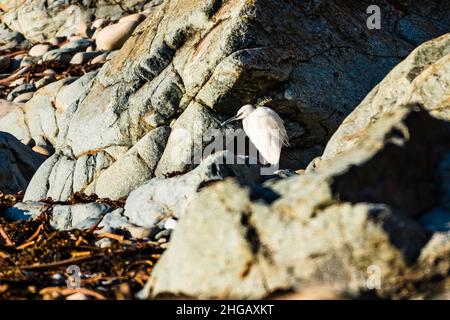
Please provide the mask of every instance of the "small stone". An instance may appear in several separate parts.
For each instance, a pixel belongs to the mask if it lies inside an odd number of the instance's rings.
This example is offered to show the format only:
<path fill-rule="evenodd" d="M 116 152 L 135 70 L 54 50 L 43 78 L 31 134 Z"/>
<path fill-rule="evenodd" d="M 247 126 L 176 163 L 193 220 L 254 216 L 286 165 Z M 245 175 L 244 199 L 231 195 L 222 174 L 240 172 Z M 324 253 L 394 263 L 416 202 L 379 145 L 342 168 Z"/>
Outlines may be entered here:
<path fill-rule="evenodd" d="M 7 56 L 1 56 L 0 59 L 0 73 L 2 73 L 6 71 L 9 67 L 11 63 L 11 59 Z"/>
<path fill-rule="evenodd" d="M 93 64 L 97 64 L 106 62 L 107 58 L 107 57 L 109 54 L 109 52 L 106 52 L 92 59 L 90 63 Z"/>
<path fill-rule="evenodd" d="M 50 43 L 50 44 L 55 46 L 60 44 L 64 42 L 67 38 L 64 36 L 60 36 L 62 37 L 55 37 L 48 40 L 47 42 Z"/>
<path fill-rule="evenodd" d="M 154 238 L 158 241 L 163 238 L 169 238 L 171 233 L 171 230 L 166 230 L 168 229 L 164 230 L 163 230 L 156 234 Z"/>
<path fill-rule="evenodd" d="M 90 60 L 102 54 L 102 52 L 96 51 L 92 52 L 80 52 L 74 55 L 70 62 L 70 64 L 76 64 L 74 65 L 84 64 L 88 62 Z"/>
<path fill-rule="evenodd" d="M 110 21 L 109 19 L 105 18 L 101 18 L 96 20 L 92 23 L 92 28 L 97 29 L 105 27 Z"/>
<path fill-rule="evenodd" d="M 164 228 L 168 230 L 175 229 L 175 228 L 177 224 L 177 220 L 170 218 L 171 219 L 167 219 L 164 224 Z"/>
<path fill-rule="evenodd" d="M 56 75 L 56 72 L 54 70 L 50 69 L 47 69 L 43 71 L 43 74 L 51 76 L 49 75 Z"/>
<path fill-rule="evenodd" d="M 106 27 L 100 31 L 96 37 L 97 50 L 116 50 L 121 48 L 126 41 L 131 35 L 139 23 L 135 21 L 125 21 L 125 22 L 114 24 Z"/>
<path fill-rule="evenodd" d="M 44 55 L 46 53 L 54 48 L 52 45 L 46 44 L 38 44 L 34 46 L 33 46 L 28 53 L 31 56 L 36 57 L 40 57 Z"/>
<path fill-rule="evenodd" d="M 54 61 L 64 63 L 68 63 L 72 58 L 75 50 L 69 49 L 56 49 L 48 52 L 43 56 L 43 61 Z"/>
<path fill-rule="evenodd" d="M 23 58 L 20 64 L 20 68 L 21 67 L 29 66 L 37 64 L 40 59 L 39 57 L 29 56 L 27 56 Z"/>
<path fill-rule="evenodd" d="M 39 146 L 37 145 L 32 148 L 33 151 L 42 155 L 48 157 L 53 154 L 53 151 L 50 151 L 51 148 L 46 146 L 47 147 Z"/>
<path fill-rule="evenodd" d="M 88 47 L 93 44 L 93 40 L 84 38 L 80 38 L 70 42 L 62 46 L 61 49 L 70 50 L 76 52 L 85 51 L 87 47 Z"/>
<path fill-rule="evenodd" d="M 86 37 L 79 35 L 73 35 L 69 37 L 68 40 L 69 42 L 73 42 L 83 39 L 87 38 Z"/>
<path fill-rule="evenodd" d="M 27 102 L 33 97 L 34 93 L 35 92 L 28 92 L 21 94 L 14 99 L 13 101 L 17 103 L 25 103 Z"/>
<path fill-rule="evenodd" d="M 52 75 L 48 75 L 50 76 L 45 76 L 37 81 L 36 80 L 35 84 L 37 90 L 55 81 L 55 77 Z"/>
<path fill-rule="evenodd" d="M 88 300 L 88 298 L 85 294 L 81 293 L 76 293 L 72 294 L 66 297 L 66 300 Z"/>
<path fill-rule="evenodd" d="M 103 238 L 95 242 L 95 244 L 97 247 L 104 248 L 108 248 L 110 247 L 112 243 L 111 239 L 107 238 Z"/>
<path fill-rule="evenodd" d="M 86 52 L 94 52 L 95 51 L 95 47 L 96 46 L 93 45 L 89 46 L 86 50 Z"/>
<path fill-rule="evenodd" d="M 55 284 L 61 284 L 65 283 L 65 279 L 64 275 L 60 273 L 57 273 L 51 276 L 52 280 L 54 280 Z"/>
<path fill-rule="evenodd" d="M 35 85 L 33 84 L 23 84 L 17 87 L 8 94 L 7 99 L 7 100 L 11 101 L 23 93 L 35 91 L 36 89 Z"/>
<path fill-rule="evenodd" d="M 10 83 L 9 87 L 14 87 L 22 85 L 25 83 L 25 78 L 21 77 L 23 78 L 19 78 Z"/>
<path fill-rule="evenodd" d="M 126 226 L 126 231 L 128 231 L 132 237 L 133 238 L 138 239 L 149 238 L 152 232 L 152 229 L 150 228 L 141 227 L 133 225 L 129 224 L 131 225 Z"/>
<path fill-rule="evenodd" d="M 123 17 L 119 20 L 119 23 L 126 22 L 135 22 L 139 23 L 145 20 L 146 19 L 146 15 L 141 13 L 137 13 L 133 14 Z"/>

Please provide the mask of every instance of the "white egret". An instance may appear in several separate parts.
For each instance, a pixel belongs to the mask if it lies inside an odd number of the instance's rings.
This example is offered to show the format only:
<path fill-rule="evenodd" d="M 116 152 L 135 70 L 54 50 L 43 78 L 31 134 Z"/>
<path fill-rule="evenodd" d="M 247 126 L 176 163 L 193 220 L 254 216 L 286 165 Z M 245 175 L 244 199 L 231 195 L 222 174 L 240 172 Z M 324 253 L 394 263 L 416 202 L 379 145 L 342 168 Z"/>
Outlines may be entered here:
<path fill-rule="evenodd" d="M 260 160 L 264 164 L 278 165 L 282 146 L 289 145 L 288 138 L 282 119 L 275 111 L 267 107 L 258 107 L 256 108 L 252 105 L 248 104 L 241 107 L 235 116 L 226 121 L 221 124 L 223 126 L 233 121 L 239 120 L 243 120 L 243 127 L 244 131 L 264 159 Z"/>

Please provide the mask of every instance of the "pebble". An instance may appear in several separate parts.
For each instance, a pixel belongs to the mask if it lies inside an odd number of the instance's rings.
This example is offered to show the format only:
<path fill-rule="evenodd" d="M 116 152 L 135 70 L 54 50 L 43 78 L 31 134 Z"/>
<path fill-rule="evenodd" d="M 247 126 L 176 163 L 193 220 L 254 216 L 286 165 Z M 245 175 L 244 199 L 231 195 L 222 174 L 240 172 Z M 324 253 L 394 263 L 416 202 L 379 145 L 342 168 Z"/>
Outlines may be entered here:
<path fill-rule="evenodd" d="M 63 36 L 64 37 L 54 37 L 48 40 L 47 42 L 50 43 L 50 44 L 55 46 L 60 44 L 64 42 L 67 38 Z"/>
<path fill-rule="evenodd" d="M 109 53 L 110 52 L 106 52 L 92 59 L 90 63 L 92 64 L 103 63 L 107 61 L 107 57 Z"/>
<path fill-rule="evenodd" d="M 1 56 L 0 59 L 0 73 L 2 73 L 6 71 L 9 67 L 11 63 L 11 59 L 7 56 Z"/>
<path fill-rule="evenodd" d="M 22 60 L 20 64 L 20 67 L 22 67 L 34 65 L 38 63 L 40 59 L 40 57 L 32 56 L 25 56 Z"/>
<path fill-rule="evenodd" d="M 19 78 L 15 80 L 9 84 L 9 87 L 14 87 L 22 85 L 25 83 L 25 78 Z"/>
<path fill-rule="evenodd" d="M 22 84 L 14 89 L 8 94 L 7 99 L 7 100 L 11 101 L 15 99 L 15 98 L 23 93 L 35 91 L 36 89 L 34 84 Z"/>
<path fill-rule="evenodd" d="M 92 28 L 97 29 L 105 27 L 110 21 L 109 19 L 103 18 L 98 18 L 100 19 L 96 19 L 92 24 Z"/>
<path fill-rule="evenodd" d="M 73 35 L 69 37 L 68 40 L 70 42 L 78 41 L 79 40 L 87 38 L 80 35 Z"/>
<path fill-rule="evenodd" d="M 70 295 L 66 297 L 66 300 L 88 300 L 88 298 L 85 294 L 78 292 L 79 293 L 75 293 Z"/>
<path fill-rule="evenodd" d="M 84 38 L 80 38 L 73 41 L 71 41 L 61 47 L 61 49 L 70 50 L 75 52 L 84 51 L 86 50 L 86 48 L 93 44 L 93 40 Z"/>
<path fill-rule="evenodd" d="M 48 157 L 52 155 L 53 154 L 53 150 L 50 150 L 51 148 L 47 146 L 41 146 L 37 145 L 33 147 L 32 146 L 32 150 L 37 153 Z"/>
<path fill-rule="evenodd" d="M 165 238 L 169 238 L 171 233 L 171 230 L 166 230 L 168 229 L 164 230 L 163 230 L 159 232 L 155 235 L 154 239 L 158 241 L 161 239 Z"/>
<path fill-rule="evenodd" d="M 126 22 L 134 21 L 139 23 L 145 20 L 146 19 L 146 15 L 141 13 L 137 13 L 133 14 L 123 17 L 119 20 L 119 23 Z"/>
<path fill-rule="evenodd" d="M 52 45 L 46 44 L 37 44 L 30 49 L 28 53 L 31 56 L 36 57 L 40 57 L 44 55 L 46 53 L 54 48 Z"/>
<path fill-rule="evenodd" d="M 126 227 L 126 229 L 130 234 L 133 238 L 138 239 L 149 238 L 152 232 L 153 231 L 149 228 L 142 227 L 133 225 L 130 225 Z"/>
<path fill-rule="evenodd" d="M 90 60 L 102 54 L 102 52 L 96 51 L 92 52 L 80 52 L 74 55 L 70 62 L 70 64 L 73 64 L 78 65 L 87 63 Z"/>
<path fill-rule="evenodd" d="M 126 41 L 131 35 L 139 23 L 135 21 L 125 21 L 125 22 L 114 24 L 106 27 L 100 31 L 96 37 L 97 50 L 116 50 L 121 48 Z"/>
<path fill-rule="evenodd" d="M 164 228 L 169 230 L 174 229 L 175 229 L 176 226 L 178 222 L 177 221 L 177 220 L 170 218 L 171 219 L 167 219 L 164 224 Z"/>
<path fill-rule="evenodd" d="M 56 75 L 56 72 L 54 70 L 50 69 L 47 69 L 43 71 L 43 74 L 51 76 L 49 75 L 54 75 L 52 76 Z"/>
<path fill-rule="evenodd" d="M 47 75 L 49 76 L 44 76 L 44 77 L 35 82 L 36 89 L 39 89 L 55 81 L 55 77 L 52 75 Z"/>
<path fill-rule="evenodd" d="M 27 102 L 33 97 L 34 93 L 35 92 L 26 92 L 21 94 L 14 99 L 13 102 L 20 103 L 25 103 Z"/>
<path fill-rule="evenodd" d="M 58 62 L 65 63 L 69 62 L 72 58 L 73 54 L 73 50 L 69 49 L 56 49 L 48 52 L 43 56 L 43 61 L 56 61 Z"/>
<path fill-rule="evenodd" d="M 57 273 L 53 275 L 50 277 L 54 280 L 55 284 L 61 284 L 65 283 L 65 279 L 64 275 L 60 273 Z"/>
<path fill-rule="evenodd" d="M 110 247 L 112 243 L 111 239 L 107 238 L 103 238 L 95 242 L 95 244 L 97 247 L 104 248 L 108 248 Z"/>

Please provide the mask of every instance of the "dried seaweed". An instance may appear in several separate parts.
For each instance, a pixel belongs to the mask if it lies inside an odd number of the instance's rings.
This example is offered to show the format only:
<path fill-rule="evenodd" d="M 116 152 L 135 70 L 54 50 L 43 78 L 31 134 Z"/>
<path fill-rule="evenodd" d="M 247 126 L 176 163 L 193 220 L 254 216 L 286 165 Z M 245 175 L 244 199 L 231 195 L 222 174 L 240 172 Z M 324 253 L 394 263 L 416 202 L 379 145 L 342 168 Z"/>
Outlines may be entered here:
<path fill-rule="evenodd" d="M 122 207 L 125 202 L 99 198 L 95 195 L 87 196 L 79 193 L 73 195 L 67 202 L 56 202 L 51 199 L 43 200 L 49 204 L 38 219 L 26 221 L 9 221 L 0 215 L 0 226 L 11 242 L 8 242 L 0 235 L 0 299 L 63 299 L 75 293 L 81 294 L 90 299 L 132 299 L 137 291 L 141 289 L 149 277 L 153 267 L 163 250 L 158 242 L 128 239 L 123 235 L 99 235 L 89 230 L 57 231 L 49 224 L 52 206 L 56 204 L 70 204 L 94 202 L 107 204 L 116 207 Z M 66 282 L 70 277 L 69 267 L 77 267 L 81 271 L 80 288 L 68 287 Z M 14 195 L 6 195 L 0 194 L 0 208 L 10 207 L 22 199 L 22 194 Z M 97 241 L 106 237 L 111 241 L 109 248 L 103 248 L 96 245 Z"/>

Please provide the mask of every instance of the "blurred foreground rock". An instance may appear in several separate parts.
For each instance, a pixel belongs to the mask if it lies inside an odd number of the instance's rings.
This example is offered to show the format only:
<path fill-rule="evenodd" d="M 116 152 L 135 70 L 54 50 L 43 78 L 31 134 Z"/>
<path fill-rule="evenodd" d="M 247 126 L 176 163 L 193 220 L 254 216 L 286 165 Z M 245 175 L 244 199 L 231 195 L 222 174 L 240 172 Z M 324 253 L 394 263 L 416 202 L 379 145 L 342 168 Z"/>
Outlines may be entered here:
<path fill-rule="evenodd" d="M 364 145 L 341 154 L 312 172 L 265 185 L 279 196 L 271 199 L 249 187 L 244 187 L 231 180 L 217 183 L 203 190 L 181 218 L 168 249 L 156 266 L 150 285 L 153 295 L 170 294 L 203 298 L 263 298 L 278 290 L 302 289 L 311 285 L 332 285 L 355 295 L 368 290 L 367 281 L 372 269 L 381 273 L 381 287 L 376 291 L 379 296 L 393 297 L 413 296 L 421 290 L 410 286 L 404 293 L 405 275 L 414 274 L 407 284 L 447 274 L 449 265 L 443 262 L 443 269 L 427 267 L 448 260 L 450 252 L 449 237 L 437 244 L 435 238 L 443 237 L 440 233 L 431 234 L 417 222 L 419 217 L 436 208 L 448 205 L 450 180 L 446 179 L 450 165 L 450 123 L 436 119 L 415 105 L 406 105 L 378 119 L 366 132 Z"/>

